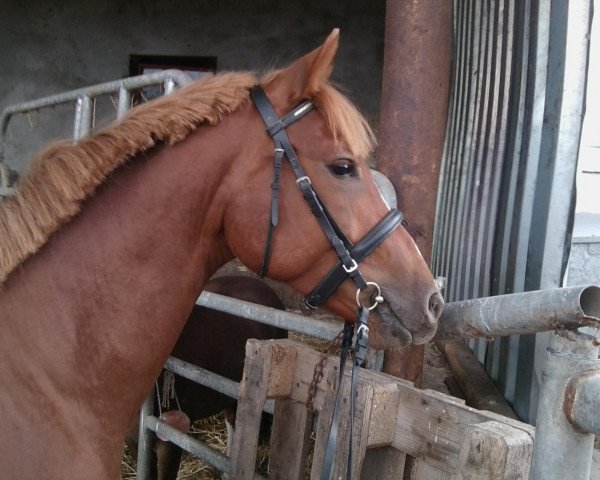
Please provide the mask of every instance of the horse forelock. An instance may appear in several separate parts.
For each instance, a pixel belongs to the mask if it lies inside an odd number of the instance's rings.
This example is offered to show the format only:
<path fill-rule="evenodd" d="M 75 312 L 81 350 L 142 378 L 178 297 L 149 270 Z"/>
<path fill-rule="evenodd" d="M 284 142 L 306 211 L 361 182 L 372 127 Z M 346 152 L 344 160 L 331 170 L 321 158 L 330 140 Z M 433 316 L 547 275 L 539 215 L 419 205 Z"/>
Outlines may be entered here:
<path fill-rule="evenodd" d="M 376 145 L 376 141 L 374 133 L 367 121 L 353 104 L 338 90 L 329 84 L 324 84 L 315 96 L 314 101 L 318 110 L 320 111 L 336 139 L 344 141 L 352 153 L 358 158 L 367 159 Z"/>
<path fill-rule="evenodd" d="M 65 141 L 53 143 L 34 158 L 28 171 L 15 194 L 0 203 L 0 285 L 5 282 L 10 273 L 41 248 L 56 231 L 78 214 L 85 199 L 91 196 L 110 174 L 129 159 L 162 143 L 172 145 L 182 140 L 201 125 L 218 123 L 227 114 L 236 110 L 249 101 L 248 91 L 259 82 L 253 73 L 225 73 L 193 83 L 171 94 L 135 108 L 119 121 L 107 128 L 84 138 L 76 143 Z M 345 142 L 353 154 L 365 159 L 375 146 L 375 137 L 367 122 L 350 101 L 330 84 L 325 84 L 312 98 L 335 138 Z M 267 82 L 278 72 L 273 72 L 262 78 L 261 84 Z"/>
<path fill-rule="evenodd" d="M 321 85 L 316 93 L 309 100 L 313 101 L 336 140 L 344 142 L 350 150 L 356 157 L 365 159 L 369 157 L 376 145 L 376 136 L 365 118 L 351 101 L 332 84 L 328 82 Z M 283 70 L 273 70 L 261 78 L 261 85 L 266 85 L 276 80 Z"/>

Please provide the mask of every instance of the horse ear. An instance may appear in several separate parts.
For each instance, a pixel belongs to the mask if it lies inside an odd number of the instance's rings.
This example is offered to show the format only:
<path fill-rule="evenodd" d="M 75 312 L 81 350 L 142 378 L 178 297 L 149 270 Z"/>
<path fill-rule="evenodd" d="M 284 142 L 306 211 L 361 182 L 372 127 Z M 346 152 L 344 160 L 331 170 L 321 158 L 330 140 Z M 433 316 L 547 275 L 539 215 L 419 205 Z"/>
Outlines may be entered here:
<path fill-rule="evenodd" d="M 334 58 L 339 44 L 339 29 L 335 28 L 329 35 L 323 44 L 318 48 L 298 59 L 285 69 L 277 76 L 277 80 L 282 80 L 278 84 L 277 90 L 282 89 L 286 92 L 276 92 L 281 93 L 285 96 L 286 103 L 292 104 L 304 99 L 310 98 L 318 92 L 323 84 L 327 81 L 332 71 Z"/>

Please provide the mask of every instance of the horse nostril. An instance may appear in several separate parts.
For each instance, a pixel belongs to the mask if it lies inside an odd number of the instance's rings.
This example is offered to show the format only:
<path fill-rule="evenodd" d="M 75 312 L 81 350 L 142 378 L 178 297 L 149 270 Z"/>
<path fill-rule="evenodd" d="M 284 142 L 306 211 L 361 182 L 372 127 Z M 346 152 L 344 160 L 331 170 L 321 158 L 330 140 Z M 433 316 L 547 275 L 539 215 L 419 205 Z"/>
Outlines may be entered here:
<path fill-rule="evenodd" d="M 430 297 L 429 302 L 429 311 L 432 317 L 434 322 L 438 319 L 442 312 L 444 305 L 444 301 L 440 293 L 436 292 Z"/>

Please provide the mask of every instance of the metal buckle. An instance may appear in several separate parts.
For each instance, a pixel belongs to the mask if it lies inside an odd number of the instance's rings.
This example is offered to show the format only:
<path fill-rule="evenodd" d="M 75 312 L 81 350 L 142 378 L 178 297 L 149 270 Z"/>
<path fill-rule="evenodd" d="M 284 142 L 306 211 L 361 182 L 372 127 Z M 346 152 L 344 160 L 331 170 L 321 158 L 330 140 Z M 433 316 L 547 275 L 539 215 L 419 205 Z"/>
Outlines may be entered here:
<path fill-rule="evenodd" d="M 360 324 L 359 328 L 357 330 L 357 336 L 361 336 L 368 337 L 369 329 L 369 328 L 366 324 Z"/>
<path fill-rule="evenodd" d="M 360 299 L 360 294 L 363 290 L 357 288 L 356 297 L 356 302 L 359 308 L 361 307 L 366 308 L 370 311 L 374 309 L 381 303 L 383 303 L 384 300 L 381 294 L 381 289 L 377 283 L 373 282 L 366 282 L 367 287 L 372 285 L 376 290 L 376 294 L 373 305 L 368 307 L 361 304 Z"/>
<path fill-rule="evenodd" d="M 303 176 L 298 178 L 297 178 L 296 182 L 298 186 L 300 183 L 300 182 L 305 180 L 311 185 L 313 184 L 308 176 Z"/>
<path fill-rule="evenodd" d="M 357 270 L 358 266 L 357 261 L 351 258 L 352 262 L 352 264 L 350 267 L 346 267 L 346 265 L 342 264 L 343 268 L 346 272 L 346 273 L 350 273 L 356 270 Z"/>

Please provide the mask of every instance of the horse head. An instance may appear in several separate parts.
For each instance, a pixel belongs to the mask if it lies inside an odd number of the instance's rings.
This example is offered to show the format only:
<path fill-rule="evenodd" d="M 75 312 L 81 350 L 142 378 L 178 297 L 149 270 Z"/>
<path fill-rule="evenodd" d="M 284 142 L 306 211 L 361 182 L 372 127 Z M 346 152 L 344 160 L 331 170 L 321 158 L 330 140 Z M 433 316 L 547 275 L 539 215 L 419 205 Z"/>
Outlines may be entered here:
<path fill-rule="evenodd" d="M 261 84 L 280 118 L 303 101 L 310 100 L 316 108 L 286 128 L 290 141 L 307 176 L 337 224 L 351 242 L 356 243 L 390 211 L 383 199 L 369 167 L 368 158 L 375 143 L 372 131 L 353 105 L 329 83 L 329 78 L 338 45 L 338 31 L 334 29 L 323 45 L 283 69 L 268 74 Z M 384 302 L 374 311 L 370 339 L 377 349 L 424 343 L 433 337 L 444 302 L 427 265 L 409 234 L 401 227 L 395 230 L 359 265 L 364 277 L 380 286 Z M 297 187 L 297 182 L 292 168 L 284 162 L 282 166 L 277 225 L 274 231 L 268 272 L 270 277 L 288 284 L 306 295 L 336 263 L 337 256 Z M 246 164 L 237 168 L 242 186 L 231 200 L 226 214 L 225 235 L 232 251 L 250 268 L 258 273 L 266 243 L 270 212 L 269 207 L 273 174 L 274 145 L 258 112 L 253 110 L 248 130 L 253 135 L 239 161 Z M 356 287 L 347 279 L 325 303 L 325 307 L 349 321 L 354 321 L 356 313 Z"/>

